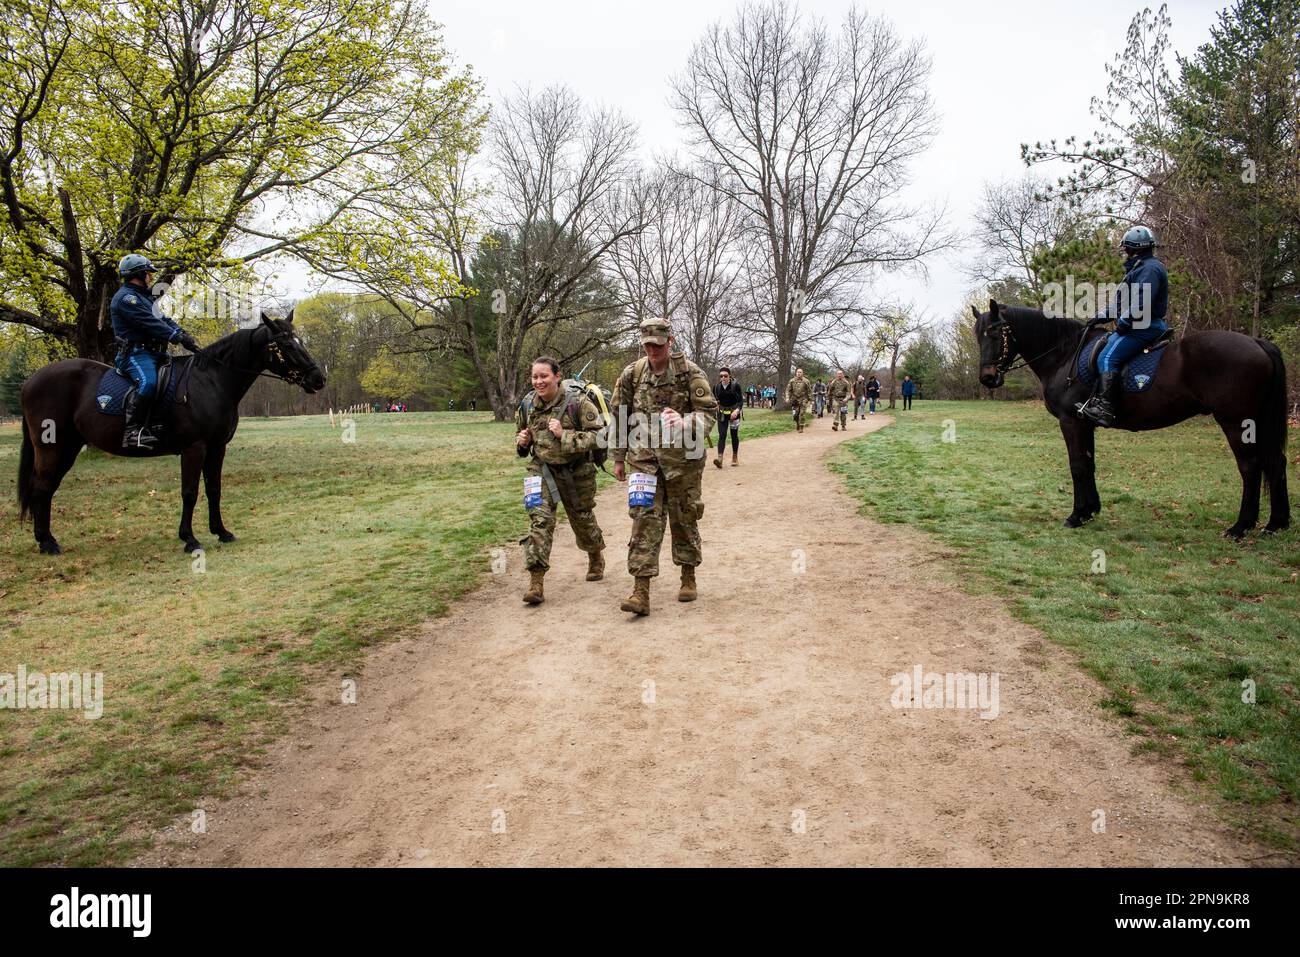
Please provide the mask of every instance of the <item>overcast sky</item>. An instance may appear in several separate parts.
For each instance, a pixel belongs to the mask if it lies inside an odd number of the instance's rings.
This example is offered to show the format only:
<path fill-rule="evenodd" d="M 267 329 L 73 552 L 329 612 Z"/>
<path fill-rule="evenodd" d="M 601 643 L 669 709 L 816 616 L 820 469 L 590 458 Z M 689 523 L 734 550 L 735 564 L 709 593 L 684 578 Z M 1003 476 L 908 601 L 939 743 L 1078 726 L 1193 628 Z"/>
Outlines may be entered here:
<path fill-rule="evenodd" d="M 933 60 L 931 89 L 940 117 L 940 134 L 924 159 L 916 165 L 912 200 L 947 204 L 951 226 L 967 231 L 982 182 L 1021 176 L 1020 143 L 1078 134 L 1085 137 L 1095 129 L 1088 112 L 1089 98 L 1105 92 L 1104 64 L 1123 48 L 1128 23 L 1144 5 L 1130 0 L 994 0 L 879 0 L 861 6 L 892 21 L 903 37 L 922 39 Z M 639 123 L 644 155 L 676 150 L 683 140 L 667 103 L 669 77 L 681 70 L 693 45 L 710 23 L 731 18 L 738 5 L 734 0 L 658 0 L 634 4 L 564 0 L 441 0 L 428 6 L 444 27 L 445 46 L 460 63 L 472 65 L 493 98 L 519 85 L 567 84 L 586 100 L 621 109 Z M 928 278 L 896 274 L 882 277 L 877 289 L 912 301 L 944 321 L 957 312 L 968 289 L 959 257 L 931 261 Z M 1208 39 L 1208 29 L 1227 0 L 1176 0 L 1170 3 L 1173 49 L 1186 55 Z M 848 0 L 819 0 L 800 4 L 801 10 L 835 23 L 849 6 Z"/>

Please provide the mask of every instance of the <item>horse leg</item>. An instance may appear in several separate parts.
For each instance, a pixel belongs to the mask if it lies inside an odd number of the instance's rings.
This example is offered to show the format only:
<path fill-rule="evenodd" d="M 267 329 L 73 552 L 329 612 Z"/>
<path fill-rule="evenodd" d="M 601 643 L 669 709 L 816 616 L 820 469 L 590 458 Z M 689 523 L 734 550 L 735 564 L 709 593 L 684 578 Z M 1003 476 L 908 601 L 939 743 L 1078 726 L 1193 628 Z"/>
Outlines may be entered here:
<path fill-rule="evenodd" d="M 34 461 L 31 506 L 34 534 L 41 553 L 55 555 L 63 553 L 61 547 L 51 532 L 52 499 L 63 478 L 71 468 L 85 442 L 78 432 L 69 424 L 54 425 L 49 434 L 54 437 L 47 443 L 45 429 L 32 433 Z"/>
<path fill-rule="evenodd" d="M 226 447 L 222 445 L 209 450 L 203 464 L 204 489 L 208 504 L 210 532 L 216 535 L 221 542 L 228 543 L 236 541 L 236 537 L 224 525 L 220 511 L 222 471 Z"/>
<path fill-rule="evenodd" d="M 1258 519 L 1263 468 L 1262 457 L 1257 442 L 1246 442 L 1240 416 L 1228 416 L 1216 413 L 1215 418 L 1226 436 L 1236 459 L 1243 486 L 1240 509 L 1236 523 L 1225 531 L 1225 536 L 1238 540 L 1257 524 Z"/>
<path fill-rule="evenodd" d="M 1287 459 L 1284 451 L 1279 450 L 1272 456 L 1266 471 L 1270 494 L 1270 517 L 1264 531 L 1270 534 L 1287 528 L 1290 524 L 1290 507 L 1287 484 Z"/>
<path fill-rule="evenodd" d="M 194 536 L 192 526 L 193 512 L 197 501 L 199 480 L 206 455 L 206 444 L 200 441 L 189 446 L 181 453 L 181 476 L 182 516 L 178 535 L 185 544 L 184 550 L 189 553 L 201 548 L 201 544 Z"/>
<path fill-rule="evenodd" d="M 1100 511 L 1101 504 L 1095 481 L 1095 428 L 1089 423 L 1076 417 L 1063 416 L 1058 420 L 1067 447 L 1073 486 L 1073 511 L 1064 523 L 1064 527 L 1078 528 Z"/>

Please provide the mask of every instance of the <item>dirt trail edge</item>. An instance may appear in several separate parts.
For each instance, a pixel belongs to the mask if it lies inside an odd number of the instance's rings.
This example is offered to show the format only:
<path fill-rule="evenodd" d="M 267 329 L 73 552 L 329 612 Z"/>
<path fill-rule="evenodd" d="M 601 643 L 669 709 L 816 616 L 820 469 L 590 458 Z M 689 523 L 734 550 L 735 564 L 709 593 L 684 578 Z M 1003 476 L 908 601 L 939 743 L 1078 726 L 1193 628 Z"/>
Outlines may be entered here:
<path fill-rule="evenodd" d="M 824 463 L 834 445 L 892 422 L 880 414 L 837 434 L 821 419 L 809 431 L 742 444 L 741 467 L 706 468 L 699 601 L 679 604 L 667 540 L 650 617 L 636 620 L 617 609 L 630 587 L 625 562 L 629 526 L 623 485 L 605 489 L 596 509 L 610 547 L 605 581 L 585 583 L 585 561 L 562 522 L 543 605 L 529 609 L 519 600 L 526 583 L 518 547 L 509 550 L 509 567 L 412 638 L 376 649 L 365 659 L 354 705 L 342 705 L 336 680 L 252 775 L 240 797 L 206 806 L 207 834 L 195 835 L 183 817 L 140 863 L 170 865 L 1219 865 L 1251 863 L 1261 854 L 1175 784 L 1186 776 L 1172 764 L 1130 754 L 1133 740 L 1096 708 L 1104 692 L 1038 632 L 1014 620 L 994 598 L 970 597 L 955 586 L 942 554 L 919 535 L 865 519 Z M 997 710 L 895 708 L 891 675 L 923 672 L 999 674 Z"/>

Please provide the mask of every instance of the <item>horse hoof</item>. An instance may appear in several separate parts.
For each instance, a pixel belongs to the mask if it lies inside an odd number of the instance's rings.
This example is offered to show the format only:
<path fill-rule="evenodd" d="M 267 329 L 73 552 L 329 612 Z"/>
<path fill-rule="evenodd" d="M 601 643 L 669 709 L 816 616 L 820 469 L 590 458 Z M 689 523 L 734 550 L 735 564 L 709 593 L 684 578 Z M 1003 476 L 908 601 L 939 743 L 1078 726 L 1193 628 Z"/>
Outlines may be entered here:
<path fill-rule="evenodd" d="M 1084 524 L 1084 520 L 1075 515 L 1071 515 L 1063 522 L 1063 527 L 1068 528 L 1079 528 Z"/>
<path fill-rule="evenodd" d="M 52 540 L 43 541 L 39 543 L 39 550 L 41 554 L 58 555 L 62 554 L 62 550 L 57 541 Z"/>
<path fill-rule="evenodd" d="M 1280 524 L 1276 525 L 1272 524 L 1267 525 L 1262 531 L 1262 534 L 1267 535 L 1273 535 L 1286 529 L 1289 527 L 1289 523 L 1287 524 Z"/>
<path fill-rule="evenodd" d="M 213 533 L 218 536 L 218 540 L 223 543 L 232 543 L 238 540 L 233 533 L 226 531 L 220 531 Z"/>
<path fill-rule="evenodd" d="M 1235 541 L 1240 541 L 1244 538 L 1246 530 L 1237 526 L 1233 526 L 1225 530 L 1224 537 L 1229 538 Z"/>
<path fill-rule="evenodd" d="M 190 540 L 185 543 L 184 550 L 187 553 L 192 553 L 196 551 L 202 550 L 202 546 L 200 542 L 196 540 Z"/>

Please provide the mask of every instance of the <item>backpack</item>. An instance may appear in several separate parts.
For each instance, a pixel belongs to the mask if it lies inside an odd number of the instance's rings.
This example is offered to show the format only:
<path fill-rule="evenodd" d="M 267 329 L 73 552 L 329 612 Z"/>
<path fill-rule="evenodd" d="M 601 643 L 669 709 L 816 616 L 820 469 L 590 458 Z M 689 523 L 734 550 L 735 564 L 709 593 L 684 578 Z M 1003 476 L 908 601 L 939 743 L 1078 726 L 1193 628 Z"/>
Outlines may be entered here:
<path fill-rule="evenodd" d="M 565 379 L 560 383 L 566 399 L 564 408 L 572 422 L 581 423 L 581 404 L 583 399 L 589 399 L 600 414 L 602 428 L 607 427 L 611 419 L 608 405 L 603 391 L 598 385 L 577 379 Z M 603 468 L 608 456 L 608 449 L 599 444 L 589 453 L 591 461 L 599 468 Z M 521 401 L 520 409 L 526 422 L 530 412 L 536 396 L 535 391 L 530 390 Z"/>

